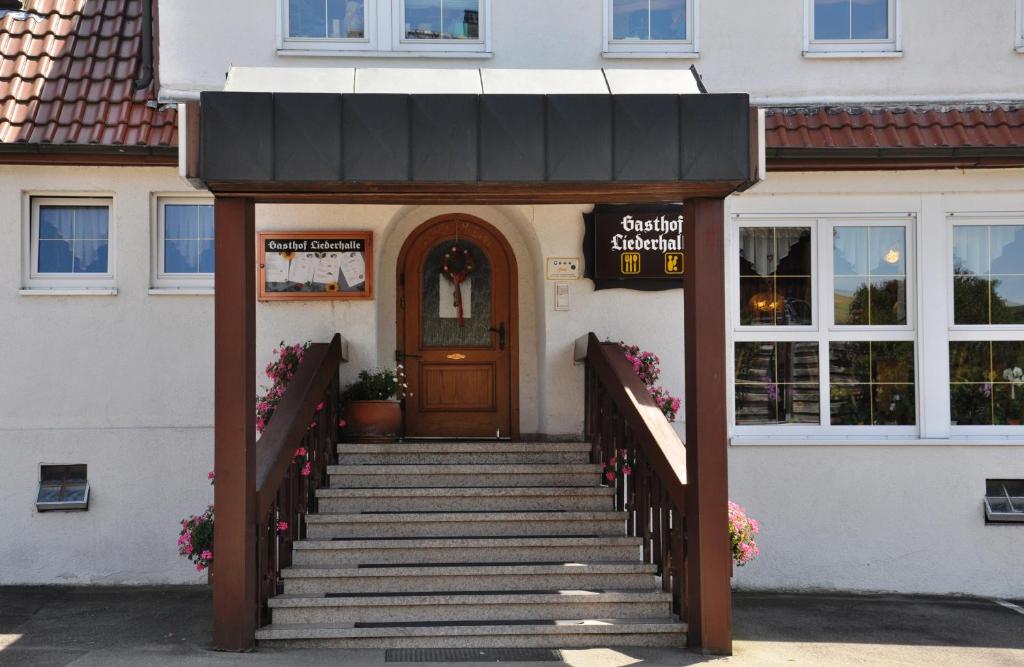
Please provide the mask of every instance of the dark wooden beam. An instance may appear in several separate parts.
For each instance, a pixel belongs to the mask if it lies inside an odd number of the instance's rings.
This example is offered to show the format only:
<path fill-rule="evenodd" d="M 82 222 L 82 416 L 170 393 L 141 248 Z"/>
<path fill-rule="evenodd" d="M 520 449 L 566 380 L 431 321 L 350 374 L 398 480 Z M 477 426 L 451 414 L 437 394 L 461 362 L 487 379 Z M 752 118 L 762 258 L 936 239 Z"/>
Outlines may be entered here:
<path fill-rule="evenodd" d="M 214 617 L 213 638 L 216 649 L 246 652 L 254 647 L 258 608 L 256 543 L 255 428 L 254 424 L 256 384 L 255 349 L 255 206 L 250 199 L 215 200 L 216 239 L 215 244 L 215 529 Z"/>
<path fill-rule="evenodd" d="M 313 203 L 404 204 L 489 204 L 624 203 L 673 203 L 692 197 L 724 197 L 738 189 L 743 184 L 737 181 L 687 182 L 688 181 L 627 183 L 617 182 L 561 183 L 544 182 L 534 183 L 445 183 L 415 182 L 349 182 L 345 181 L 303 182 L 207 181 L 208 188 L 218 196 L 251 198 L 260 203 Z"/>
<path fill-rule="evenodd" d="M 694 199 L 686 202 L 684 233 L 686 248 L 686 271 L 684 279 L 685 311 L 684 321 L 687 494 L 686 517 L 687 556 L 687 605 L 688 639 L 690 646 L 709 654 L 731 654 L 731 551 L 727 523 L 728 485 L 727 462 L 727 392 L 725 292 L 725 228 L 724 199 Z"/>

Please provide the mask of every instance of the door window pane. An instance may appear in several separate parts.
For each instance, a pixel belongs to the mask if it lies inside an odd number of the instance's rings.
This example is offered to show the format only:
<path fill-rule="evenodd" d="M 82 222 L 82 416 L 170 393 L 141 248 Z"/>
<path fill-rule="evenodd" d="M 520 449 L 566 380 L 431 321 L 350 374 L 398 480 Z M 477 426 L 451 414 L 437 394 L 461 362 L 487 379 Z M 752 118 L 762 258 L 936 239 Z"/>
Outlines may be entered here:
<path fill-rule="evenodd" d="M 904 227 L 838 226 L 833 229 L 834 318 L 836 325 L 903 325 L 907 324 L 906 237 Z"/>
<path fill-rule="evenodd" d="M 963 325 L 1024 324 L 1024 225 L 954 225 L 953 230 L 954 239 L 953 262 L 954 284 L 954 323 Z"/>
<path fill-rule="evenodd" d="M 831 421 L 831 425 L 915 425 L 916 411 L 914 376 L 914 343 L 909 341 L 891 341 L 879 342 L 860 341 L 829 343 Z"/>
<path fill-rule="evenodd" d="M 44 205 L 38 207 L 37 248 L 36 272 L 43 274 L 75 273 L 92 274 L 108 274 L 109 210 L 106 206 L 52 206 Z"/>
<path fill-rule="evenodd" d="M 288 9 L 289 36 L 295 38 L 361 39 L 365 37 L 365 0 L 289 0 Z"/>
<path fill-rule="evenodd" d="M 208 204 L 164 204 L 164 236 L 163 241 L 164 273 L 173 274 L 194 274 L 213 273 L 214 269 L 213 206 Z"/>
<path fill-rule="evenodd" d="M 479 25 L 480 21 L 480 0 L 404 0 L 405 39 L 461 39 L 476 40 L 480 39 Z"/>
<path fill-rule="evenodd" d="M 495 339 L 491 331 L 492 270 L 488 257 L 479 246 L 469 241 L 452 239 L 435 246 L 427 255 L 423 265 L 422 284 L 421 318 L 422 346 L 427 347 L 490 347 Z M 462 250 L 468 251 L 473 268 L 460 287 L 463 310 L 463 324 L 459 323 L 454 286 L 442 272 L 446 265 L 456 271 L 464 262 Z"/>
<path fill-rule="evenodd" d="M 736 342 L 735 347 L 735 411 L 737 425 L 760 424 L 820 424 L 820 403 L 818 346 L 817 342 Z"/>
<path fill-rule="evenodd" d="M 819 40 L 884 40 L 889 38 L 889 0 L 814 0 L 814 39 Z"/>
<path fill-rule="evenodd" d="M 949 343 L 950 357 L 951 421 L 953 425 L 1020 425 L 1024 419 L 1024 341 L 954 341 Z"/>
<path fill-rule="evenodd" d="M 742 325 L 812 325 L 812 307 L 811 232 L 810 227 L 745 227 L 740 230 L 739 262 L 740 266 L 740 320 Z"/>
<path fill-rule="evenodd" d="M 613 40 L 669 40 L 682 41 L 687 39 L 687 0 L 613 0 L 612 7 Z"/>

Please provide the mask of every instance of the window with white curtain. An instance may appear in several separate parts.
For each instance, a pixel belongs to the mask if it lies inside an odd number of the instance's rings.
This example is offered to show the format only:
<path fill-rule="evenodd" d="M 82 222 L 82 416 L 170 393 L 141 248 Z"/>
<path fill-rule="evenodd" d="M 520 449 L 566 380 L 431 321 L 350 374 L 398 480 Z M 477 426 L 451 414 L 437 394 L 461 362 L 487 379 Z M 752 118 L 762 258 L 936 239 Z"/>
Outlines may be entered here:
<path fill-rule="evenodd" d="M 605 0 L 605 27 L 604 52 L 608 55 L 663 56 L 697 54 L 696 30 L 697 26 L 697 0 Z"/>
<path fill-rule="evenodd" d="M 214 203 L 206 198 L 183 196 L 162 196 L 156 198 L 154 227 L 153 270 L 152 287 L 156 289 L 187 289 L 212 290 L 214 282 Z"/>
<path fill-rule="evenodd" d="M 918 421 L 912 240 L 915 228 L 912 218 L 846 217 L 801 217 L 786 219 L 740 216 L 733 229 L 732 288 L 734 421 L 738 435 L 746 431 L 760 434 L 801 432 L 914 434 Z"/>
<path fill-rule="evenodd" d="M 839 54 L 896 52 L 900 51 L 899 38 L 899 0 L 805 0 L 805 53 L 835 53 Z"/>
<path fill-rule="evenodd" d="M 114 275 L 112 253 L 113 231 L 111 221 L 111 200 L 104 198 L 66 197 L 32 197 L 31 201 L 27 240 L 25 288 L 110 288 L 114 286 Z"/>

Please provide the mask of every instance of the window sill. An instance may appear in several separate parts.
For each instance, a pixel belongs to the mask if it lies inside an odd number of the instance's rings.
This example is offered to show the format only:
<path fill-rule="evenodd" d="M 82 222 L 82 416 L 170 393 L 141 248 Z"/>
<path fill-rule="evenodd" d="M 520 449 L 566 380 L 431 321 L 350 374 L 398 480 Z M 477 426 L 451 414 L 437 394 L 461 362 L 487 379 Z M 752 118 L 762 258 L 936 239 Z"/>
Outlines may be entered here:
<path fill-rule="evenodd" d="M 817 51 L 811 50 L 802 52 L 803 57 L 807 59 L 890 59 L 903 57 L 903 51 Z"/>
<path fill-rule="evenodd" d="M 1017 54 L 1021 54 L 1024 55 L 1024 45 L 1019 45 L 1021 46 L 1017 46 L 1014 50 Z"/>
<path fill-rule="evenodd" d="M 694 51 L 685 51 L 647 52 L 625 51 L 603 51 L 601 55 L 605 59 L 664 59 L 695 60 L 700 58 L 700 52 Z"/>
<path fill-rule="evenodd" d="M 215 293 L 213 288 L 174 288 L 167 287 L 163 288 L 150 288 L 147 294 L 155 296 L 211 296 Z"/>
<path fill-rule="evenodd" d="M 730 439 L 730 447 L 779 447 L 802 446 L 823 447 L 858 446 L 877 447 L 958 446 L 1007 446 L 1024 447 L 1024 434 L 1021 435 L 957 436 L 946 438 L 924 438 L 901 436 L 871 436 L 867 437 L 845 436 L 811 436 L 805 435 L 760 437 L 756 436 L 735 436 Z"/>
<path fill-rule="evenodd" d="M 37 287 L 35 288 L 25 288 L 19 289 L 19 295 L 24 296 L 116 296 L 118 292 L 117 288 L 47 288 Z"/>
<path fill-rule="evenodd" d="M 384 51 L 372 50 L 360 50 L 279 48 L 275 53 L 279 56 L 358 58 L 405 58 L 416 59 L 420 58 L 435 59 L 477 59 L 481 60 L 493 58 L 493 52 L 487 51 L 447 51 L 417 50 Z"/>

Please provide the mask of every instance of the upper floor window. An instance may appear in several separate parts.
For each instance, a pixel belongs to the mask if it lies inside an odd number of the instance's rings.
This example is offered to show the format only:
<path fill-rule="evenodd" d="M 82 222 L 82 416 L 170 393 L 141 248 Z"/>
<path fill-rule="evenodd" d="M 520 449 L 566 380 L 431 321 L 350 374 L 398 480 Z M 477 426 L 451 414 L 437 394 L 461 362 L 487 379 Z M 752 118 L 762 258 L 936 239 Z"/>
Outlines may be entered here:
<path fill-rule="evenodd" d="M 1016 39 L 1016 50 L 1020 53 L 1024 53 L 1024 0 L 1018 0 L 1017 3 L 1015 27 Z"/>
<path fill-rule="evenodd" d="M 898 18 L 899 0 L 806 0 L 806 22 L 805 53 L 827 53 L 850 55 L 891 54 L 899 52 Z"/>
<path fill-rule="evenodd" d="M 111 288 L 114 280 L 111 255 L 112 233 L 110 218 L 111 204 L 109 199 L 36 197 L 32 198 L 28 233 L 26 288 Z"/>
<path fill-rule="evenodd" d="M 605 0 L 605 28 L 604 51 L 606 55 L 667 56 L 686 54 L 697 55 L 696 29 L 696 0 Z"/>
<path fill-rule="evenodd" d="M 156 201 L 156 211 L 153 264 L 154 269 L 153 288 L 212 290 L 214 275 L 214 207 L 208 200 L 191 197 L 159 197 Z"/>
<path fill-rule="evenodd" d="M 490 0 L 282 0 L 282 49 L 287 52 L 363 52 L 431 52 L 435 55 L 481 52 L 489 52 L 489 16 Z"/>

